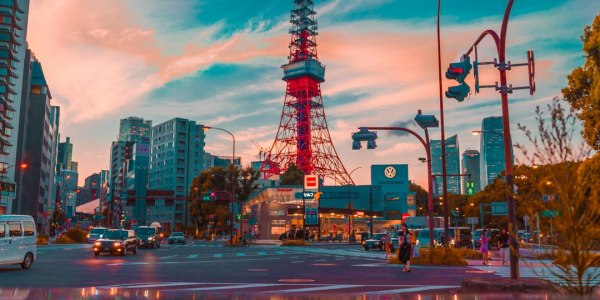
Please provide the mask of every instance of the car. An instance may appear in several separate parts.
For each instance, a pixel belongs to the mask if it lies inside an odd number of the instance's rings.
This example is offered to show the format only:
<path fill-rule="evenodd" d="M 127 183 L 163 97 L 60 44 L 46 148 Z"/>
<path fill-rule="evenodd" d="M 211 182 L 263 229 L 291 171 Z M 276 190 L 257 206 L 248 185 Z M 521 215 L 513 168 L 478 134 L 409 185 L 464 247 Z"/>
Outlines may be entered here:
<path fill-rule="evenodd" d="M 184 236 L 183 232 L 172 232 L 171 236 L 168 239 L 168 244 L 172 244 L 177 243 L 186 244 L 185 236 Z"/>
<path fill-rule="evenodd" d="M 140 226 L 135 229 L 136 235 L 140 238 L 141 242 L 141 248 L 148 247 L 153 249 L 155 248 L 159 248 L 162 240 L 162 236 L 160 232 L 158 227 L 150 226 Z"/>
<path fill-rule="evenodd" d="M 115 254 L 119 254 L 123 256 L 130 252 L 136 255 L 140 244 L 140 239 L 135 236 L 135 232 L 133 230 L 113 229 L 109 229 L 103 236 L 103 238 L 96 240 L 93 244 L 93 252 L 95 256 L 99 256 L 102 252 L 108 252 L 112 255 Z"/>
<path fill-rule="evenodd" d="M 430 246 L 430 230 L 429 228 L 425 228 L 420 230 L 418 235 L 417 236 L 416 244 L 420 247 L 423 248 L 429 248 Z M 434 246 L 437 247 L 441 246 L 441 237 L 443 237 L 444 233 L 444 229 L 442 228 L 434 228 Z"/>
<path fill-rule="evenodd" d="M 287 240 L 298 240 L 302 239 L 307 240 L 309 235 L 308 231 L 300 229 L 296 229 L 298 230 L 290 230 L 281 234 L 278 239 L 282 241 Z"/>
<path fill-rule="evenodd" d="M 24 215 L 0 215 L 0 265 L 20 265 L 22 269 L 29 269 L 37 257 L 37 248 L 36 244 L 37 236 L 36 228 L 34 220 L 32 216 Z"/>
<path fill-rule="evenodd" d="M 386 240 L 390 239 L 391 242 L 391 237 L 394 236 L 387 233 L 376 233 L 370 238 L 365 241 L 363 245 L 365 251 L 369 251 L 371 249 L 378 249 L 382 251 L 386 250 L 385 249 L 385 245 L 383 241 L 384 239 Z M 392 244 L 390 251 L 394 251 L 394 245 Z"/>
<path fill-rule="evenodd" d="M 92 243 L 98 239 L 103 237 L 103 236 L 106 232 L 108 229 L 109 228 L 101 227 L 95 227 L 90 230 L 87 236 L 87 241 L 88 243 Z"/>

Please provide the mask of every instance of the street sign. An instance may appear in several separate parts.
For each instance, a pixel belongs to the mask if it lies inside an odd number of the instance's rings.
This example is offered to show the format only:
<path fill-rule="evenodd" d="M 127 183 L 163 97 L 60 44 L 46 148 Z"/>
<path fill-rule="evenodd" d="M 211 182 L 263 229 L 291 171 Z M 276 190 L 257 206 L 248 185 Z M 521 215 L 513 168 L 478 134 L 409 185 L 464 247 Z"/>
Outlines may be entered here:
<path fill-rule="evenodd" d="M 309 190 L 319 190 L 319 184 L 318 186 L 319 181 L 318 179 L 318 175 L 305 175 L 304 178 L 304 189 Z"/>
<path fill-rule="evenodd" d="M 560 215 L 560 212 L 557 210 L 542 210 L 541 215 L 544 217 L 552 217 L 550 218 L 556 217 Z"/>
<path fill-rule="evenodd" d="M 308 192 L 304 191 L 306 192 L 298 192 L 294 193 L 294 197 L 297 199 L 314 199 L 315 192 Z"/>
<path fill-rule="evenodd" d="M 491 205 L 491 212 L 492 216 L 504 216 L 508 215 L 507 203 L 505 202 L 492 202 Z"/>
<path fill-rule="evenodd" d="M 554 201 L 558 199 L 557 195 L 551 194 L 553 195 L 542 195 L 542 201 L 545 202 Z"/>
<path fill-rule="evenodd" d="M 315 203 L 307 203 L 307 205 L 305 205 L 305 225 L 318 225 L 319 223 L 318 210 L 318 205 L 315 201 Z"/>
<path fill-rule="evenodd" d="M 479 219 L 476 217 L 468 217 L 467 220 L 467 224 L 477 224 L 479 223 Z"/>

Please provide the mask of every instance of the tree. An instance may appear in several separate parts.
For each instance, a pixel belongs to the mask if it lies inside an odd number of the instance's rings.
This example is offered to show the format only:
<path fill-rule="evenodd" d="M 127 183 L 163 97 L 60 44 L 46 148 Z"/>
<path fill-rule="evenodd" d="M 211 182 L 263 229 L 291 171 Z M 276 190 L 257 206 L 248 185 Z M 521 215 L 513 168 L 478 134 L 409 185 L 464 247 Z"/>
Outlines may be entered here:
<path fill-rule="evenodd" d="M 417 214 L 422 215 L 427 215 L 428 205 L 428 192 L 421 187 L 421 186 L 415 183 L 411 182 L 410 181 L 409 190 L 409 191 L 414 192 L 415 192 L 415 201 L 417 209 Z"/>
<path fill-rule="evenodd" d="M 585 52 L 586 60 L 583 66 L 574 69 L 568 77 L 568 87 L 563 88 L 562 92 L 566 101 L 569 102 L 573 110 L 577 112 L 577 117 L 583 122 L 583 136 L 589 145 L 596 150 L 600 150 L 600 15 L 597 15 L 591 26 L 587 26 L 581 39 L 584 43 L 583 50 Z"/>
<path fill-rule="evenodd" d="M 551 273 L 561 279 L 561 283 L 568 291 L 580 294 L 592 293 L 595 287 L 594 281 L 600 278 L 600 273 L 596 272 L 592 268 L 600 265 L 600 256 L 593 251 L 596 243 L 600 238 L 600 229 L 598 225 L 600 221 L 600 159 L 597 153 L 595 158 L 588 159 L 590 151 L 584 142 L 579 147 L 574 146 L 576 116 L 572 110 L 567 112 L 562 106 L 559 99 L 555 98 L 547 107 L 551 120 L 550 124 L 546 123 L 546 117 L 538 106 L 536 110 L 537 132 L 533 132 L 519 123 L 519 128 L 524 132 L 532 146 L 533 151 L 529 151 L 525 146 L 519 144 L 516 146 L 523 154 L 531 165 L 546 165 L 546 170 L 539 185 L 541 193 L 558 195 L 558 200 L 548 203 L 549 209 L 558 210 L 560 214 L 555 220 L 556 236 L 551 237 L 557 247 L 554 251 L 555 258 L 552 263 L 558 270 L 550 269 Z"/>
<path fill-rule="evenodd" d="M 291 163 L 288 167 L 284 173 L 280 175 L 280 185 L 303 185 L 304 179 L 304 172 L 298 168 L 295 164 Z"/>

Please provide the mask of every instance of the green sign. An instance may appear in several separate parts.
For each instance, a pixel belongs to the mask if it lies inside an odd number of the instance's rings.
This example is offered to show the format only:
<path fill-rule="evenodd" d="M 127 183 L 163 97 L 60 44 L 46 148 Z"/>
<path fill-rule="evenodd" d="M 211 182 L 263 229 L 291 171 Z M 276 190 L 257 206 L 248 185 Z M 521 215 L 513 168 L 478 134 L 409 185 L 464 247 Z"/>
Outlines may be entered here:
<path fill-rule="evenodd" d="M 504 216 L 508 215 L 507 203 L 505 202 L 492 202 L 491 205 L 491 212 L 492 216 Z"/>
<path fill-rule="evenodd" d="M 544 217 L 552 217 L 550 218 L 556 217 L 560 215 L 560 212 L 557 210 L 542 210 L 541 215 Z"/>

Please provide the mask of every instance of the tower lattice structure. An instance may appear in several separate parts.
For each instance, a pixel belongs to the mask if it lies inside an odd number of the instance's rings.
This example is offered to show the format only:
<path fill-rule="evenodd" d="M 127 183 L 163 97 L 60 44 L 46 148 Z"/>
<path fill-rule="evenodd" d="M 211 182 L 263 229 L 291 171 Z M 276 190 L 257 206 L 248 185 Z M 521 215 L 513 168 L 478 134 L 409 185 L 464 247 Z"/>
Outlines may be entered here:
<path fill-rule="evenodd" d="M 352 180 L 338 156 L 329 134 L 321 92 L 320 84 L 325 81 L 325 66 L 318 60 L 316 39 L 317 33 L 317 21 L 315 20 L 314 1 L 310 0 L 293 0 L 295 8 L 291 10 L 290 22 L 292 26 L 289 32 L 291 33 L 289 63 L 282 66 L 284 74 L 282 80 L 287 82 L 286 93 L 279 128 L 274 142 L 261 168 L 265 177 L 281 174 L 294 162 L 305 174 L 318 175 L 323 178 L 329 178 L 342 185 L 353 184 Z"/>

